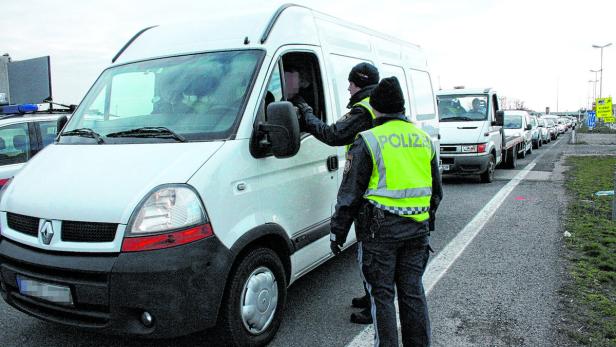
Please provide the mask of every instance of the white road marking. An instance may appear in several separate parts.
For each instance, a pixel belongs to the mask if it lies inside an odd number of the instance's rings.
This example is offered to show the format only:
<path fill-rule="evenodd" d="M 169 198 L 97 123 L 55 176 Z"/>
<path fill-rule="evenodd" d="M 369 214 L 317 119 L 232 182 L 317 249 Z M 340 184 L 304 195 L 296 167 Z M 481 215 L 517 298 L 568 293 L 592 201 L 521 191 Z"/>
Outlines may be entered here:
<path fill-rule="evenodd" d="M 468 246 L 479 233 L 513 190 L 531 171 L 536 165 L 536 163 L 547 151 L 541 154 L 530 163 L 516 175 L 502 188 L 496 194 L 455 237 L 429 263 L 423 278 L 425 293 L 429 295 L 434 286 L 438 283 Z M 373 345 L 374 335 L 373 325 L 371 324 L 358 334 L 346 347 L 367 347 Z M 560 143 L 561 137 L 551 148 Z M 396 301 L 396 311 L 398 311 L 397 299 Z M 398 320 L 398 328 L 400 328 L 400 323 Z"/>

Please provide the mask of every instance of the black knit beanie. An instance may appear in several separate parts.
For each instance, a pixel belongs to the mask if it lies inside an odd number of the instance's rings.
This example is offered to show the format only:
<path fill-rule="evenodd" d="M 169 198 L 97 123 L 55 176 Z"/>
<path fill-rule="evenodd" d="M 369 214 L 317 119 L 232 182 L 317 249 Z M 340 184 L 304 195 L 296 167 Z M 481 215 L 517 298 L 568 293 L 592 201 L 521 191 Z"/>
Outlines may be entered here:
<path fill-rule="evenodd" d="M 387 114 L 403 113 L 406 109 L 404 107 L 405 103 L 402 91 L 398 79 L 394 76 L 382 79 L 375 89 L 374 88 L 370 96 L 370 105 L 376 110 L 382 113 Z"/>
<path fill-rule="evenodd" d="M 379 74 L 378 69 L 374 66 L 368 63 L 360 63 L 352 68 L 349 74 L 348 78 L 349 82 L 353 82 L 356 86 L 362 88 L 369 85 L 376 84 L 379 82 Z"/>

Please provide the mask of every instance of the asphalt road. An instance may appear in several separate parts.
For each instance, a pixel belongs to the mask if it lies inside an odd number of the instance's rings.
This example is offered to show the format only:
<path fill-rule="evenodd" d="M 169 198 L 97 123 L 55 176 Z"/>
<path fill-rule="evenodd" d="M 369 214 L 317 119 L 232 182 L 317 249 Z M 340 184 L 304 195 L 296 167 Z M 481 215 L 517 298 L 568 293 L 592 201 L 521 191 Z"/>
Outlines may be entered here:
<path fill-rule="evenodd" d="M 514 177 L 516 173 L 538 157 L 532 172 L 514 188 L 478 235 L 430 292 L 428 297 L 432 322 L 433 344 L 437 346 L 560 346 L 569 344 L 558 332 L 560 318 L 558 290 L 563 279 L 564 266 L 561 256 L 563 231 L 561 225 L 565 197 L 562 185 L 562 169 L 558 163 L 562 153 L 572 147 L 566 143 L 570 135 L 565 135 L 556 142 L 546 145 L 518 163 L 518 170 L 496 170 L 496 181 L 490 184 L 481 184 L 476 177 L 444 177 L 445 197 L 437 216 L 437 230 L 433 233 L 431 243 L 437 254 L 466 226 L 488 201 Z M 355 260 L 355 248 L 351 249 L 300 279 L 290 287 L 283 324 L 271 346 L 344 346 L 354 339 L 365 327 L 349 323 L 351 297 L 364 294 Z M 0 301 L 0 346 L 171 346 L 220 345 L 221 337 L 210 331 L 172 340 L 143 340 L 94 334 L 40 321 L 19 312 Z"/>

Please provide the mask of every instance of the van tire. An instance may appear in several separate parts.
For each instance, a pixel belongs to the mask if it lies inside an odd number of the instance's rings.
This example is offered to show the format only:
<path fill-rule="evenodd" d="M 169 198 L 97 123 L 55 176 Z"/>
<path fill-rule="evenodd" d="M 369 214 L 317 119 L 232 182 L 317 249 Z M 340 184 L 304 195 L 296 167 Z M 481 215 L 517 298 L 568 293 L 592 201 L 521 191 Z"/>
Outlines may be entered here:
<path fill-rule="evenodd" d="M 284 267 L 278 255 L 272 250 L 268 248 L 257 248 L 248 252 L 239 262 L 232 273 L 228 283 L 221 308 L 221 314 L 218 327 L 222 336 L 228 339 L 228 343 L 234 346 L 263 346 L 268 344 L 274 337 L 280 325 L 284 309 L 287 291 L 287 284 Z M 264 282 L 260 280 L 250 281 L 257 276 L 263 276 L 267 279 L 274 279 L 273 285 L 277 292 L 276 306 L 270 323 L 260 328 L 265 330 L 251 333 L 246 326 L 246 318 L 242 317 L 242 305 L 245 301 L 244 289 L 251 284 L 260 285 Z M 265 295 L 263 300 L 267 300 L 266 308 L 274 302 L 273 290 L 260 289 L 260 293 Z M 258 297 L 261 301 L 261 294 L 253 297 Z"/>
<path fill-rule="evenodd" d="M 481 174 L 480 177 L 482 183 L 489 183 L 493 182 L 495 169 L 496 168 L 495 159 L 493 154 L 489 154 L 489 162 L 486 171 Z"/>

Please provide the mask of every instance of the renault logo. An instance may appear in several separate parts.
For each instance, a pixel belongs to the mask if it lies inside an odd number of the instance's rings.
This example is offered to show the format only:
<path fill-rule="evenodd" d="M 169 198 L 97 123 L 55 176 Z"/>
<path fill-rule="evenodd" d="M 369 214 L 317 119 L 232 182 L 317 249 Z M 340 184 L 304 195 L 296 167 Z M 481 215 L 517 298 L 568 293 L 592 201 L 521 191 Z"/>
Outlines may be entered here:
<path fill-rule="evenodd" d="M 48 245 L 49 245 L 54 235 L 53 227 L 52 226 L 52 222 L 48 220 L 45 220 L 41 227 L 39 232 L 42 240 L 43 244 Z"/>

